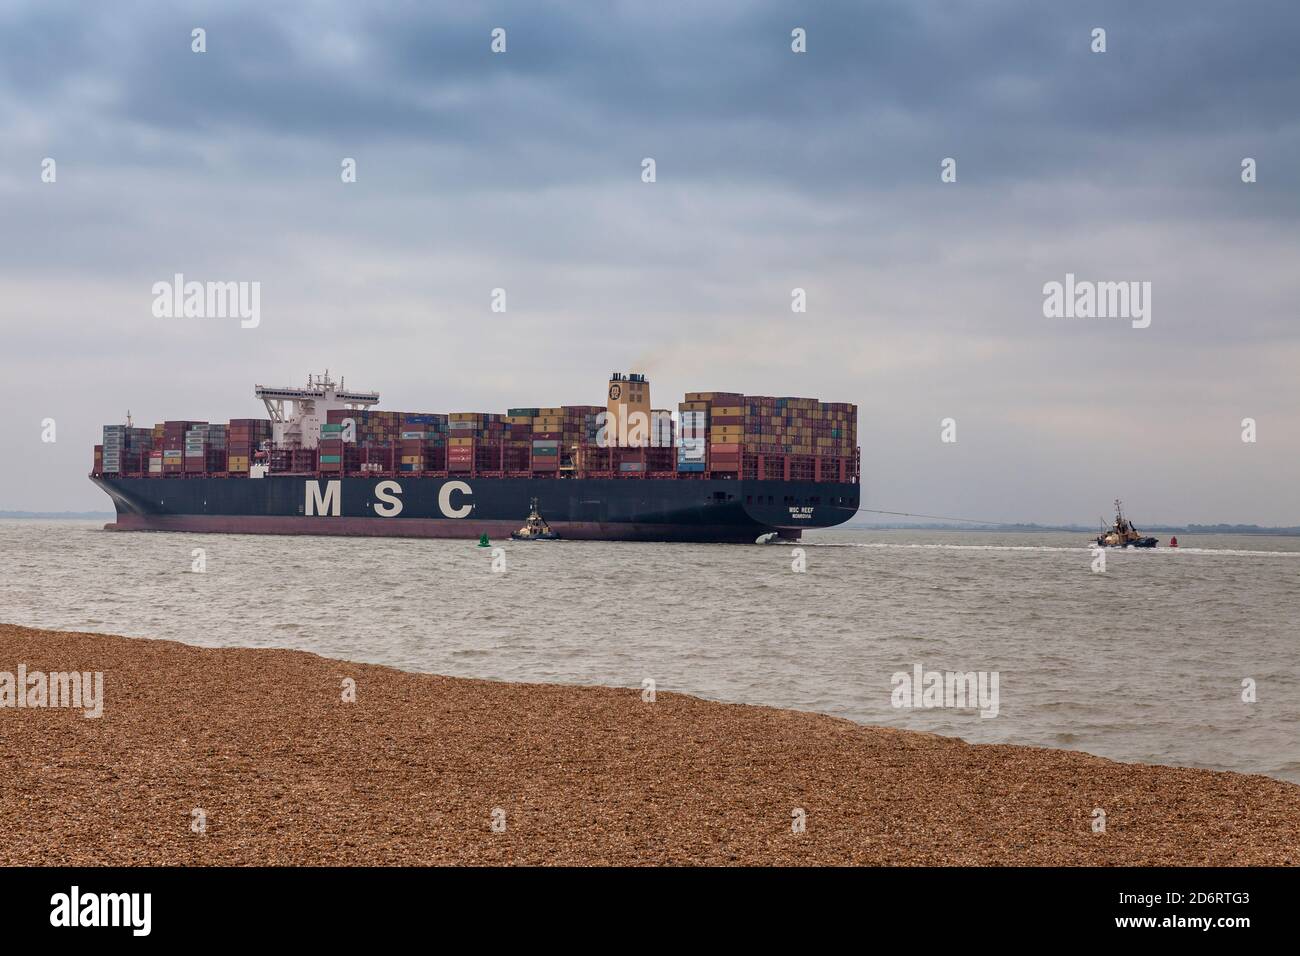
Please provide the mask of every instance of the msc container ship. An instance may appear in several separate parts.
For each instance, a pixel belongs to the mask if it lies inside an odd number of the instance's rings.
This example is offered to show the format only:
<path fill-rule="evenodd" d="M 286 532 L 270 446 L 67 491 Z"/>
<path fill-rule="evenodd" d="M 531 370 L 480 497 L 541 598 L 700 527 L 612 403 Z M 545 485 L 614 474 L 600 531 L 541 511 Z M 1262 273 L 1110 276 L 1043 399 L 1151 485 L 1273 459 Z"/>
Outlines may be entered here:
<path fill-rule="evenodd" d="M 217 423 L 169 420 L 149 428 L 106 424 L 90 478 L 115 502 L 117 530 L 476 538 L 507 536 L 536 508 L 561 539 L 718 542 L 753 542 L 766 535 L 797 541 L 803 529 L 835 526 L 855 516 L 860 502 L 860 451 L 856 442 L 856 405 L 725 392 L 688 392 L 677 413 L 652 407 L 645 375 L 614 373 L 609 379 L 606 405 L 512 408 L 505 414 L 378 411 L 379 393 L 349 390 L 326 373 L 299 387 L 254 387 L 269 417 Z"/>

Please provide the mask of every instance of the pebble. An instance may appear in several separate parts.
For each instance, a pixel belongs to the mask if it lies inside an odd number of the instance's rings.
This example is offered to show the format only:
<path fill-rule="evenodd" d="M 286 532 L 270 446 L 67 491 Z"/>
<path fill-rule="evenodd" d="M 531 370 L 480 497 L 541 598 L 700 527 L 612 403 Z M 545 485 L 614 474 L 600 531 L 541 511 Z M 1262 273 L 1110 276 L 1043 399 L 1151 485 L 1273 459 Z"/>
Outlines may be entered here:
<path fill-rule="evenodd" d="M 285 650 L 200 648 L 173 642 L 0 626 L 0 671 L 103 671 L 104 716 L 86 719 L 80 710 L 0 708 L 0 832 L 2 865 L 299 865 L 354 864 L 587 865 L 1294 865 L 1300 862 L 1300 786 L 1262 776 L 1115 762 L 1079 752 L 1004 745 L 971 745 L 955 738 L 867 726 L 816 714 L 712 702 L 659 689 L 654 702 L 643 702 L 640 689 L 503 683 L 412 673 Z M 344 702 L 344 678 L 355 680 L 355 702 Z M 1105 832 L 1094 832 L 1094 809 L 1105 810 Z"/>

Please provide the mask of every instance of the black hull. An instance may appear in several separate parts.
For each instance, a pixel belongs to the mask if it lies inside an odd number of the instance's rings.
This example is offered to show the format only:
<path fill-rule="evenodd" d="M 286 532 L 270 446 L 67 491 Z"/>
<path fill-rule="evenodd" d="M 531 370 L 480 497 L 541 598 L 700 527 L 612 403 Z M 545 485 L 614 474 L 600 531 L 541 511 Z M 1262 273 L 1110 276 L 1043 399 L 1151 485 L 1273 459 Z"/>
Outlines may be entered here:
<path fill-rule="evenodd" d="M 777 531 L 783 539 L 797 539 L 804 528 L 830 527 L 851 519 L 858 510 L 860 486 L 852 483 L 707 479 L 449 478 L 430 477 L 338 478 L 278 475 L 258 479 L 210 477 L 172 478 L 91 477 L 113 499 L 118 516 L 112 529 L 166 531 L 455 538 L 508 537 L 530 513 L 532 498 L 562 540 L 752 542 L 759 536 Z"/>

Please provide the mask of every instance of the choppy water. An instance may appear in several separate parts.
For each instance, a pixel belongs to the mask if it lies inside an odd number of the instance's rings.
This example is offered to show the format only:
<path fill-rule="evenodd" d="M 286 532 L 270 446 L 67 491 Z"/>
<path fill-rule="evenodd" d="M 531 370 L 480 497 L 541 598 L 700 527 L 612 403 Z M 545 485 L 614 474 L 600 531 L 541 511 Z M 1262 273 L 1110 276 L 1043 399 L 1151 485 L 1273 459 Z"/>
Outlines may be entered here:
<path fill-rule="evenodd" d="M 174 639 L 201 645 L 281 647 L 441 674 L 521 681 L 590 683 L 634 687 L 651 677 L 659 690 L 817 711 L 868 723 L 939 732 L 977 742 L 1001 742 L 1081 749 L 1110 758 L 1265 773 L 1300 783 L 1299 538 L 1181 535 L 1179 551 L 1107 552 L 1107 573 L 1093 573 L 1083 535 L 834 530 L 812 534 L 805 543 L 807 573 L 793 573 L 791 546 L 503 542 L 507 571 L 492 572 L 493 553 L 470 542 L 103 532 L 98 522 L 0 520 L 0 622 Z M 990 720 L 971 710 L 894 708 L 891 677 L 920 663 L 927 670 L 998 671 L 1000 712 Z M 193 548 L 206 550 L 206 573 L 191 573 Z M 1256 683 L 1258 702 L 1242 702 L 1242 681 Z"/>

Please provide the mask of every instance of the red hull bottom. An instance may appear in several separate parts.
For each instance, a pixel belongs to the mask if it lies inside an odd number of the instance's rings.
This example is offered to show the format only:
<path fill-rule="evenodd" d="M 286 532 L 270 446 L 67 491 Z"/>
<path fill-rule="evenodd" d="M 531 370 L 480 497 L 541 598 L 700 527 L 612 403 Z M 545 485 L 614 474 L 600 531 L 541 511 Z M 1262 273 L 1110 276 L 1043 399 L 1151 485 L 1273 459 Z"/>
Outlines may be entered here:
<path fill-rule="evenodd" d="M 520 527 L 519 521 L 455 519 L 418 519 L 387 520 L 368 517 L 231 516 L 176 515 L 157 516 L 119 513 L 116 523 L 105 524 L 105 530 L 213 533 L 476 539 L 485 533 L 491 538 L 506 538 Z M 748 528 L 731 525 L 670 526 L 630 523 L 554 522 L 550 526 L 565 540 L 682 541 L 752 543 L 761 535 L 772 530 L 757 526 Z M 795 530 L 782 532 L 782 539 L 796 540 L 801 532 Z"/>

